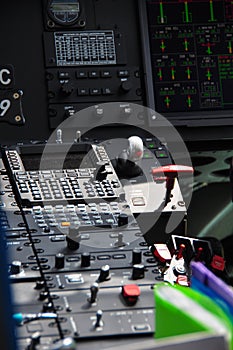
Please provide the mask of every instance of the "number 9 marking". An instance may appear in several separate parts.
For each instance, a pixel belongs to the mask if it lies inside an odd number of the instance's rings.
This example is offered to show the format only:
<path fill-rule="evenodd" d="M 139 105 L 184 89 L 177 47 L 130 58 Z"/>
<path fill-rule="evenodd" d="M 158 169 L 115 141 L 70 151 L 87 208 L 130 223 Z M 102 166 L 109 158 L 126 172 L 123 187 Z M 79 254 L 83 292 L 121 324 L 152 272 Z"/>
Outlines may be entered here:
<path fill-rule="evenodd" d="M 10 108 L 11 104 L 11 101 L 7 99 L 0 101 L 0 117 L 3 117 L 7 112 Z M 1 111 L 2 109 L 2 113 Z"/>

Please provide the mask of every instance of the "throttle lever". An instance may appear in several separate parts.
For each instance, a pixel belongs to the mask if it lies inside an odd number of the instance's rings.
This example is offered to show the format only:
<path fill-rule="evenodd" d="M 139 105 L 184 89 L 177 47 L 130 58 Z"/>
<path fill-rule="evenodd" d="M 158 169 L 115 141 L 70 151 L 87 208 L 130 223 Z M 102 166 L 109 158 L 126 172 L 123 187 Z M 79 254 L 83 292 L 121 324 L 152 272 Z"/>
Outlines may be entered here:
<path fill-rule="evenodd" d="M 171 196 L 171 192 L 174 187 L 175 180 L 178 176 L 178 174 L 182 174 L 186 175 L 193 174 L 194 170 L 193 167 L 189 166 L 172 164 L 171 165 L 167 165 L 158 167 L 156 168 L 152 168 L 151 172 L 155 181 L 157 177 L 165 176 L 166 180 L 166 190 L 165 207 L 169 201 Z"/>
<path fill-rule="evenodd" d="M 192 174 L 194 171 L 193 167 L 189 166 L 172 164 L 172 165 L 161 166 L 156 168 L 152 168 L 152 175 L 155 175 L 163 173 L 165 176 L 176 177 L 177 177 L 178 173 L 187 174 Z"/>

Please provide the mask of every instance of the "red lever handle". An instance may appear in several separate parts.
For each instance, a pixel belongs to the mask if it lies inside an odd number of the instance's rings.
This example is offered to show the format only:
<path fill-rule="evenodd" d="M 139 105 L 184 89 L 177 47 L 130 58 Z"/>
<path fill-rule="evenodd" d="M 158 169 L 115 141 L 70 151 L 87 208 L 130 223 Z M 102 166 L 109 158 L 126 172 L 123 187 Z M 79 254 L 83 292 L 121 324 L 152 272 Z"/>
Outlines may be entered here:
<path fill-rule="evenodd" d="M 193 167 L 189 166 L 172 164 L 172 165 L 161 166 L 161 167 L 156 168 L 152 168 L 151 173 L 152 171 L 152 175 L 161 175 L 161 173 L 165 175 L 165 176 L 169 176 L 176 177 L 178 173 L 188 174 L 192 174 L 194 171 Z"/>

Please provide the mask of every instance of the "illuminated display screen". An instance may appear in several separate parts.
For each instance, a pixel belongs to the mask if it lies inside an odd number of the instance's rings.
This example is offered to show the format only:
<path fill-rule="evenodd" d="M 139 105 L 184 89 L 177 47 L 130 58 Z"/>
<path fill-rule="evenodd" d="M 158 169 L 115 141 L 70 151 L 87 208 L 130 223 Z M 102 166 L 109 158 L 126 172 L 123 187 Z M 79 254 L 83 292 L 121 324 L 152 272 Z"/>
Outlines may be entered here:
<path fill-rule="evenodd" d="M 79 11 L 79 4 L 77 3 L 71 4 L 73 3 L 54 3 L 51 5 L 51 9 L 52 11 L 67 12 L 75 12 Z"/>
<path fill-rule="evenodd" d="M 21 154 L 21 159 L 23 163 L 25 170 L 28 171 L 43 170 L 56 169 L 60 170 L 61 164 L 63 164 L 63 169 L 77 169 L 82 166 L 82 162 L 87 153 L 85 152 L 80 152 L 76 153 L 68 153 L 65 158 L 63 153 L 59 153 L 53 154 L 55 153 L 47 154 L 47 155 L 43 157 L 43 165 L 40 169 L 40 163 L 42 154 Z M 64 164 L 63 162 L 64 159 Z"/>
<path fill-rule="evenodd" d="M 161 113 L 170 112 L 200 111 L 233 109 L 233 1 L 226 0 L 147 0 L 147 13 L 149 28 L 150 43 L 156 110 Z"/>

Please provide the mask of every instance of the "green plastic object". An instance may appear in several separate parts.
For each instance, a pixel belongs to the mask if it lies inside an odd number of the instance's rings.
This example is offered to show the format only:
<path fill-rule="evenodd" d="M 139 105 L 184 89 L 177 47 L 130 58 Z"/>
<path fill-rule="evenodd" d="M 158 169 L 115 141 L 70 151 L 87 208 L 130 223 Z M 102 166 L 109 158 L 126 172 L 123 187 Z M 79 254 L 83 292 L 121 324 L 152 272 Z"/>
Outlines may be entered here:
<path fill-rule="evenodd" d="M 201 293 L 190 288 L 184 287 L 161 284 L 154 287 L 156 312 L 155 313 L 155 338 L 162 338 L 186 334 L 201 332 L 207 332 L 211 334 L 215 334 L 223 335 L 227 341 L 230 350 L 233 350 L 233 325 L 232 320 L 224 311 L 221 307 L 208 297 Z"/>

